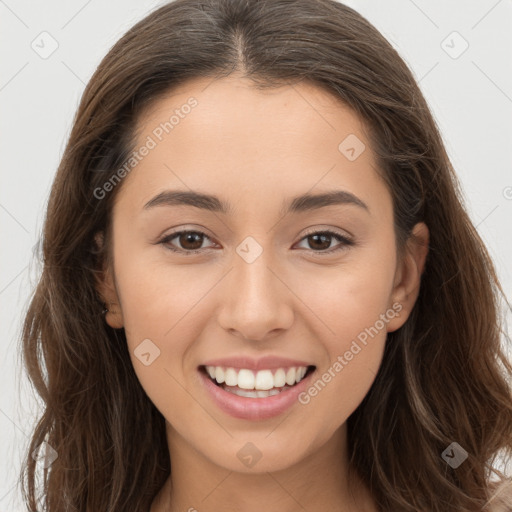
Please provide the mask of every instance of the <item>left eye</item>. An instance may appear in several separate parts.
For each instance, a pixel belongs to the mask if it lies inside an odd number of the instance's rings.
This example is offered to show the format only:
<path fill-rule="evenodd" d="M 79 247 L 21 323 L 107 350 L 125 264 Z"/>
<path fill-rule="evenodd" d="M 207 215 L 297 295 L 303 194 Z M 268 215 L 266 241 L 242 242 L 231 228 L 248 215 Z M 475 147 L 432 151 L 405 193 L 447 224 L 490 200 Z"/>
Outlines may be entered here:
<path fill-rule="evenodd" d="M 202 246 L 204 239 L 210 239 L 207 235 L 199 231 L 192 231 L 181 231 L 170 234 L 158 243 L 165 245 L 169 250 L 187 255 L 196 254 L 202 252 L 204 248 Z M 352 240 L 340 234 L 333 231 L 325 230 L 327 231 L 318 231 L 307 234 L 301 241 L 310 239 L 309 244 L 311 248 L 311 241 L 313 241 L 313 252 L 326 254 L 341 250 L 354 244 Z M 182 247 L 175 247 L 170 242 L 176 238 Z M 331 248 L 331 243 L 333 238 L 339 242 L 338 247 Z"/>
<path fill-rule="evenodd" d="M 324 250 L 317 251 L 313 251 L 326 254 L 341 250 L 349 246 L 353 245 L 353 241 L 347 237 L 333 231 L 328 230 L 326 231 L 319 231 L 308 234 L 300 241 L 310 239 L 309 245 L 311 246 L 311 240 L 313 240 L 313 244 L 318 244 L 323 247 L 316 247 Z M 330 246 L 333 238 L 339 242 L 338 246 L 333 248 Z M 327 240 L 327 247 L 325 246 Z"/>

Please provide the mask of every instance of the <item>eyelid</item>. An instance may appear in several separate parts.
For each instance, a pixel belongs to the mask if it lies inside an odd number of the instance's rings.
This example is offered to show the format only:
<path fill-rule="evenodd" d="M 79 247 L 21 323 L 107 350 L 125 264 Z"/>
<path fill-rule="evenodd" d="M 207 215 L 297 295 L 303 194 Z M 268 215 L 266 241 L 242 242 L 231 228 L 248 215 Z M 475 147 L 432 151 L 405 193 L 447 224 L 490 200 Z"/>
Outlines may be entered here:
<path fill-rule="evenodd" d="M 323 228 L 312 228 L 302 235 L 302 237 L 294 245 L 313 235 L 327 235 L 339 240 L 339 245 L 329 249 L 316 251 L 312 249 L 304 249 L 309 252 L 320 256 L 342 251 L 355 244 L 354 240 L 352 235 L 344 234 L 336 230 L 329 228 L 321 229 Z M 169 250 L 186 256 L 189 255 L 203 253 L 212 247 L 203 248 L 192 250 L 187 250 L 173 247 L 169 245 L 170 241 L 182 234 L 188 233 L 192 233 L 201 235 L 205 238 L 211 240 L 211 237 L 206 233 L 198 229 L 184 228 L 167 234 L 160 239 L 156 244 L 161 244 Z"/>
<path fill-rule="evenodd" d="M 354 242 L 354 236 L 346 231 L 335 228 L 325 227 L 326 228 L 318 227 L 314 227 L 309 229 L 304 233 L 299 241 L 308 236 L 316 234 L 322 234 L 327 233 L 344 239 L 347 241 Z"/>
<path fill-rule="evenodd" d="M 317 251 L 310 249 L 305 249 L 310 253 L 316 256 L 328 255 L 333 253 L 337 253 L 347 249 L 349 247 L 355 245 L 354 237 L 351 235 L 344 234 L 335 229 L 327 228 L 322 229 L 317 227 L 310 230 L 306 232 L 298 242 L 299 243 L 305 239 L 313 235 L 318 234 L 326 234 L 331 237 L 339 240 L 338 246 L 335 246 L 329 249 Z"/>
<path fill-rule="evenodd" d="M 198 229 L 187 229 L 180 229 L 165 235 L 156 243 L 161 244 L 169 250 L 178 253 L 186 255 L 199 254 L 210 248 L 205 248 L 193 250 L 188 250 L 176 248 L 170 246 L 170 241 L 182 234 L 191 233 L 202 235 L 205 238 L 211 240 L 211 237 L 206 233 Z"/>

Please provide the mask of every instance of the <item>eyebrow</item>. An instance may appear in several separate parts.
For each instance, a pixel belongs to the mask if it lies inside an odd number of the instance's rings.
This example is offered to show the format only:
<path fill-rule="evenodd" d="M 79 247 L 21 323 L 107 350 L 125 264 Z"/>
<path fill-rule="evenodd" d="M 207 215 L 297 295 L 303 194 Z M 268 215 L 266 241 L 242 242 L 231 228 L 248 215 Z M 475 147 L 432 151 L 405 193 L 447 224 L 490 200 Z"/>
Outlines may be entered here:
<path fill-rule="evenodd" d="M 143 209 L 146 210 L 159 206 L 179 206 L 186 205 L 209 211 L 225 214 L 232 214 L 234 210 L 231 204 L 222 200 L 216 196 L 192 191 L 176 191 L 166 190 L 155 196 L 144 205 Z M 366 203 L 350 192 L 342 190 L 334 190 L 328 192 L 317 194 L 305 194 L 297 196 L 284 203 L 281 210 L 281 215 L 285 215 L 289 213 L 298 213 L 317 209 L 334 205 L 353 205 L 365 210 L 369 213 L 369 208 Z"/>

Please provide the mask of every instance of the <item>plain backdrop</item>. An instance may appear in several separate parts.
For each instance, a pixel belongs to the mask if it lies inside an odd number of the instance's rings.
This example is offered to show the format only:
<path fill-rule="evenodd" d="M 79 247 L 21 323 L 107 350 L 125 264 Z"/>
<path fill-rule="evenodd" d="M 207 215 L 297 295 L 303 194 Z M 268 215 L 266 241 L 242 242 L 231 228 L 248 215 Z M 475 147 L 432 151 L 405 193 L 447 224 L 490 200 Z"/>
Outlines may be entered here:
<path fill-rule="evenodd" d="M 26 0 L 0 0 L 1 71 L 0 76 L 0 167 L 1 171 L 0 204 L 1 249 L 0 254 L 0 315 L 1 337 L 0 380 L 0 512 L 24 511 L 16 483 L 22 457 L 38 412 L 38 403 L 32 395 L 20 365 L 19 350 L 20 322 L 39 272 L 33 249 L 39 237 L 47 198 L 84 87 L 102 58 L 119 37 L 140 19 L 163 2 L 138 0 L 112 0 L 106 3 L 95 0 L 49 0 L 39 3 Z M 512 295 L 512 80 L 512 2 L 508 0 L 389 0 L 383 1 L 352 0 L 345 2 L 360 12 L 384 34 L 412 69 L 440 127 L 447 149 L 461 181 L 471 217 L 490 250 L 509 300 Z"/>

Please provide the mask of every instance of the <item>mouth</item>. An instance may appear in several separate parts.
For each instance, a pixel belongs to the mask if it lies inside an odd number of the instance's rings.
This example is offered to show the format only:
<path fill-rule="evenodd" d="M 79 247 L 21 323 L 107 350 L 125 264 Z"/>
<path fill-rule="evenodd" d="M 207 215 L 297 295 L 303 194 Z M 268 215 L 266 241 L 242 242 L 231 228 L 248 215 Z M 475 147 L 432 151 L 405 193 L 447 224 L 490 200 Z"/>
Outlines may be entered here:
<path fill-rule="evenodd" d="M 215 385 L 225 391 L 241 397 L 261 399 L 275 396 L 294 388 L 316 370 L 316 365 L 264 369 L 256 372 L 249 369 L 214 366 L 207 366 L 201 365 L 198 370 Z"/>

